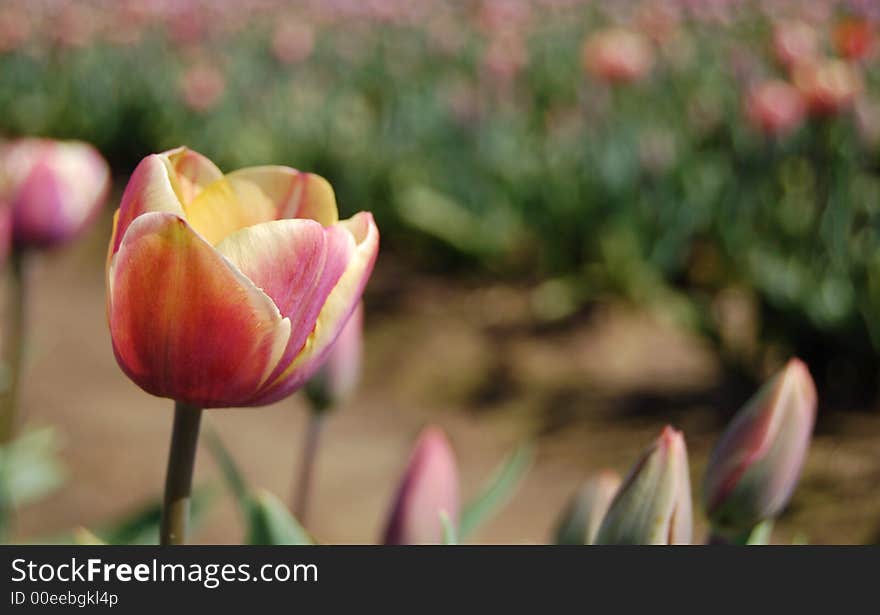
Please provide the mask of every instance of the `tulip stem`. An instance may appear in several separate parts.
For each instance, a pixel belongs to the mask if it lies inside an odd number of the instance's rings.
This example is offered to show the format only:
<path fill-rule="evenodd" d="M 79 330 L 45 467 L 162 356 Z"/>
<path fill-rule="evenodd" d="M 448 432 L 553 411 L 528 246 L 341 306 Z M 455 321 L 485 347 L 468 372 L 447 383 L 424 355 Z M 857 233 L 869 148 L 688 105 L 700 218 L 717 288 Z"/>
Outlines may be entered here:
<path fill-rule="evenodd" d="M 8 304 L 6 308 L 6 320 L 4 345 L 5 351 L 5 377 L 0 389 L 0 445 L 8 444 L 14 436 L 20 374 L 24 354 L 25 298 L 25 259 L 23 254 L 14 250 L 9 259 Z"/>
<path fill-rule="evenodd" d="M 295 516 L 303 527 L 306 527 L 310 499 L 315 470 L 318 447 L 324 422 L 324 412 L 320 410 L 312 410 L 309 414 L 308 424 L 304 439 L 302 458 L 292 506 L 293 511 Z"/>
<path fill-rule="evenodd" d="M 184 544 L 187 536 L 193 472 L 198 440 L 202 409 L 180 402 L 175 402 L 174 421 L 167 469 L 160 535 L 160 545 Z"/>

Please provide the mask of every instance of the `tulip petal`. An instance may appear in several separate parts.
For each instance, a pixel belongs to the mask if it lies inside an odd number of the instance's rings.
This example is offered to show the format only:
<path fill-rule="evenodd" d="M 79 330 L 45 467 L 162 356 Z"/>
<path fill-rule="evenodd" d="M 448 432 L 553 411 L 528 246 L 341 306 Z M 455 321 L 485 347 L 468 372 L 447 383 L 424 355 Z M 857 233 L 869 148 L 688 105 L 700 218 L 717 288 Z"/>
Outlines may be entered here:
<path fill-rule="evenodd" d="M 127 229 L 137 217 L 148 212 L 166 212 L 184 218 L 184 211 L 178 196 L 172 184 L 171 163 L 166 156 L 152 154 L 143 159 L 135 169 L 124 191 L 114 227 L 110 253 L 111 256 L 117 252 Z"/>
<path fill-rule="evenodd" d="M 371 213 L 361 212 L 348 220 L 342 221 L 330 228 L 344 230 L 353 236 L 355 246 L 347 260 L 345 269 L 322 305 L 316 321 L 298 354 L 293 356 L 288 352 L 280 362 L 277 370 L 271 376 L 257 400 L 261 404 L 281 399 L 300 386 L 311 377 L 322 363 L 334 342 L 358 304 L 367 281 L 372 271 L 378 251 L 379 234 Z M 324 275 L 330 278 L 341 257 L 332 255 L 334 251 L 342 249 L 344 245 L 334 234 L 330 242 L 332 249 L 328 251 L 328 265 L 325 265 Z M 291 343 L 288 350 L 295 345 Z"/>
<path fill-rule="evenodd" d="M 275 367 L 286 346 L 290 333 L 290 322 L 280 314 L 274 303 L 177 215 L 160 212 L 144 213 L 131 223 L 119 242 L 119 248 L 110 265 L 108 276 L 110 302 L 108 308 L 114 351 L 123 370 L 146 392 L 203 407 L 249 405 L 252 397 Z"/>
<path fill-rule="evenodd" d="M 167 157 L 175 173 L 176 179 L 175 189 L 182 204 L 189 203 L 209 184 L 221 178 L 223 175 L 213 162 L 206 157 L 186 147 L 179 147 L 162 153 L 161 156 Z"/>
<path fill-rule="evenodd" d="M 243 169 L 229 174 L 209 184 L 190 202 L 185 205 L 187 221 L 212 244 L 216 245 L 235 232 L 247 227 L 274 220 L 290 218 L 307 218 L 315 220 L 324 226 L 331 226 L 338 221 L 335 197 L 329 183 L 319 176 L 280 166 L 263 166 Z"/>

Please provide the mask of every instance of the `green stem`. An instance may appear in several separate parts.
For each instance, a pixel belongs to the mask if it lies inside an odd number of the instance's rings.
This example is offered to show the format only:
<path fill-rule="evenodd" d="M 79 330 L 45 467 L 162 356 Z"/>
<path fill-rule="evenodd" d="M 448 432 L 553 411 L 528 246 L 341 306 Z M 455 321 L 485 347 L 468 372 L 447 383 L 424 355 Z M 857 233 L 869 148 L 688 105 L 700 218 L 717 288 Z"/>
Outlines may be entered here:
<path fill-rule="evenodd" d="M 198 441 L 202 409 L 180 402 L 175 402 L 174 421 L 167 469 L 160 535 L 160 545 L 184 544 L 187 536 L 191 495 L 192 478 Z"/>
<path fill-rule="evenodd" d="M 315 470 L 317 452 L 324 420 L 324 412 L 320 410 L 312 410 L 309 414 L 309 422 L 306 432 L 303 447 L 303 453 L 298 480 L 296 485 L 292 508 L 295 516 L 303 527 L 306 527 L 310 499 Z"/>
<path fill-rule="evenodd" d="M 14 436 L 16 412 L 17 408 L 20 374 L 23 359 L 25 315 L 25 256 L 21 253 L 14 250 L 9 259 L 8 302 L 6 309 L 6 321 L 4 346 L 5 354 L 6 381 L 0 392 L 0 445 L 8 444 Z"/>

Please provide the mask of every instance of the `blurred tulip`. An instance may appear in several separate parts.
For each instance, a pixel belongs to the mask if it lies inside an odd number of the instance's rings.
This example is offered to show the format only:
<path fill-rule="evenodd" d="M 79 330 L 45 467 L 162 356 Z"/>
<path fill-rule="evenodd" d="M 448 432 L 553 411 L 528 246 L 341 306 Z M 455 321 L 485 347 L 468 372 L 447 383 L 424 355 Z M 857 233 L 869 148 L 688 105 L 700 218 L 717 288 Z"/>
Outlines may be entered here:
<path fill-rule="evenodd" d="M 10 207 L 0 204 L 0 271 L 5 265 L 10 252 L 12 241 L 12 211 Z"/>
<path fill-rule="evenodd" d="M 438 544 L 442 542 L 444 530 L 440 514 L 445 513 L 453 524 L 457 525 L 459 510 L 459 492 L 457 467 L 454 454 L 443 431 L 436 427 L 427 427 L 421 433 L 415 445 L 406 469 L 398 488 L 384 534 L 384 544 Z"/>
<path fill-rule="evenodd" d="M 556 544 L 572 544 L 577 545 L 592 544 L 604 517 L 612 501 L 620 486 L 621 480 L 617 473 L 610 470 L 604 470 L 583 484 L 579 490 L 574 494 L 559 521 L 556 531 Z"/>
<path fill-rule="evenodd" d="M 792 359 L 783 370 L 767 383 L 735 416 L 711 454 L 703 485 L 703 504 L 715 530 L 723 535 L 738 535 L 749 531 L 760 522 L 777 516 L 787 503 L 796 485 L 807 453 L 815 419 L 817 399 L 815 386 L 806 365 L 798 359 Z"/>
<path fill-rule="evenodd" d="M 795 69 L 793 77 L 795 85 L 801 92 L 805 99 L 810 113 L 820 116 L 832 115 L 849 108 L 863 88 L 862 75 L 856 67 L 841 60 L 832 59 L 813 63 L 802 64 Z"/>
<path fill-rule="evenodd" d="M 183 73 L 180 80 L 180 86 L 183 98 L 187 107 L 199 113 L 203 113 L 209 110 L 218 103 L 226 88 L 226 80 L 222 72 L 218 68 L 208 65 L 194 65 Z"/>
<path fill-rule="evenodd" d="M 53 141 L 45 139 L 21 139 L 0 146 L 0 201 L 11 205 L 13 220 L 13 241 L 18 248 L 45 248 L 63 243 L 77 236 L 93 219 L 104 202 L 110 186 L 110 171 L 108 165 L 95 148 L 85 143 L 76 141 Z"/>
<path fill-rule="evenodd" d="M 28 40 L 31 34 L 31 24 L 30 19 L 26 11 L 18 7 L 5 7 L 0 7 L 0 53 L 7 53 L 21 48 Z"/>
<path fill-rule="evenodd" d="M 316 374 L 310 379 L 306 388 L 306 392 L 315 409 L 322 410 L 342 402 L 352 394 L 360 379 L 363 353 L 363 303 L 357 306 L 339 336 L 332 346 L 326 359 Z"/>
<path fill-rule="evenodd" d="M 583 65 L 595 78 L 611 83 L 629 83 L 645 77 L 653 65 L 654 53 L 649 41 L 642 35 L 636 32 L 621 28 L 609 28 L 594 34 L 585 41 L 582 52 Z"/>
<path fill-rule="evenodd" d="M 833 41 L 835 49 L 840 56 L 850 60 L 859 60 L 865 58 L 872 49 L 874 35 L 872 26 L 869 21 L 862 19 L 848 18 L 837 24 L 833 32 Z"/>
<path fill-rule="evenodd" d="M 279 62 L 286 64 L 300 63 L 309 57 L 314 49 L 315 37 L 313 28 L 306 23 L 288 20 L 280 23 L 273 34 L 272 43 L 273 54 Z"/>
<path fill-rule="evenodd" d="M 814 27 L 802 21 L 794 20 L 777 23 L 773 28 L 773 49 L 775 57 L 780 64 L 788 69 L 792 69 L 800 63 L 810 61 L 817 57 L 819 50 L 819 36 Z"/>
<path fill-rule="evenodd" d="M 184 147 L 146 157 L 135 170 L 122 197 L 109 249 L 107 268 L 108 316 L 114 350 L 122 370 L 148 393 L 200 407 L 258 406 L 277 401 L 301 387 L 315 373 L 358 303 L 377 256 L 379 236 L 371 214 L 364 212 L 339 222 L 333 189 L 322 177 L 285 167 L 269 166 L 242 169 L 224 176 L 210 160 Z"/>
<path fill-rule="evenodd" d="M 684 438 L 681 433 L 667 426 L 635 465 L 614 498 L 596 536 L 595 544 L 690 544 L 692 531 L 692 507 L 688 460 Z"/>
<path fill-rule="evenodd" d="M 749 93 L 745 105 L 746 115 L 751 124 L 760 131 L 771 136 L 782 136 L 790 133 L 802 124 L 806 111 L 805 103 L 799 90 L 785 81 L 777 80 L 768 80 L 752 88 Z"/>

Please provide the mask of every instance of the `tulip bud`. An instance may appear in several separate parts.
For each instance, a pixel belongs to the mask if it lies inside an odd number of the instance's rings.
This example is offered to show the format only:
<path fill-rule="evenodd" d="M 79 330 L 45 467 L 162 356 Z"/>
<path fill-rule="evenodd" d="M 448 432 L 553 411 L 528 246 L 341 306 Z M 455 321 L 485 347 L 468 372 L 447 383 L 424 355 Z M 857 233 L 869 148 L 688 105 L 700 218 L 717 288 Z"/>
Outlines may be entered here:
<path fill-rule="evenodd" d="M 862 75 L 856 67 L 841 60 L 826 60 L 816 63 L 808 63 L 797 67 L 794 72 L 793 77 L 794 84 L 802 93 L 806 101 L 808 109 L 813 115 L 822 116 L 833 115 L 851 106 L 857 96 L 863 89 Z"/>
<path fill-rule="evenodd" d="M 785 67 L 790 69 L 801 63 L 811 60 L 817 56 L 819 48 L 819 36 L 815 29 L 810 25 L 802 21 L 793 20 L 781 22 L 775 25 L 773 32 L 773 46 L 774 54 L 778 62 Z"/>
<path fill-rule="evenodd" d="M 363 304 L 359 303 L 330 349 L 329 355 L 317 373 L 309 381 L 306 387 L 306 394 L 316 410 L 321 411 L 339 403 L 349 397 L 356 387 L 360 379 L 363 353 Z"/>
<path fill-rule="evenodd" d="M 588 38 L 583 47 L 582 56 L 584 68 L 597 78 L 610 83 L 629 83 L 643 78 L 653 66 L 653 50 L 647 39 L 639 33 L 621 28 L 611 28 L 599 32 Z"/>
<path fill-rule="evenodd" d="M 602 521 L 621 483 L 620 477 L 614 472 L 610 470 L 604 470 L 583 484 L 571 499 L 560 520 L 556 530 L 556 544 L 568 544 L 575 545 L 592 544 L 595 538 Z"/>
<path fill-rule="evenodd" d="M 596 544 L 636 545 L 690 544 L 692 529 L 692 508 L 688 461 L 685 442 L 681 432 L 667 426 L 656 441 L 651 445 L 630 472 L 614 499 L 601 525 L 595 540 Z"/>
<path fill-rule="evenodd" d="M 850 18 L 842 21 L 836 26 L 833 32 L 834 47 L 839 55 L 850 60 L 859 60 L 865 58 L 870 53 L 873 43 L 874 34 L 872 26 L 869 20 Z"/>
<path fill-rule="evenodd" d="M 802 96 L 797 89 L 786 82 L 778 80 L 770 80 L 756 86 L 750 91 L 746 101 L 746 114 L 751 124 L 769 136 L 782 136 L 791 132 L 803 122 L 805 114 L 805 106 Z"/>
<path fill-rule="evenodd" d="M 787 503 L 797 483 L 808 449 L 815 418 L 817 399 L 814 383 L 805 364 L 797 359 L 791 359 L 783 371 L 766 384 L 735 416 L 712 452 L 703 484 L 703 503 L 715 530 L 723 535 L 737 535 L 749 531 L 761 521 L 777 516 Z"/>
<path fill-rule="evenodd" d="M 20 248 L 50 247 L 72 239 L 94 219 L 108 192 L 110 184 L 110 171 L 106 162 L 90 144 L 73 141 L 61 142 L 44 139 L 20 139 L 0 147 L 0 201 L 7 203 L 12 207 L 13 242 Z"/>
<path fill-rule="evenodd" d="M 459 510 L 459 491 L 456 461 L 446 436 L 438 427 L 427 427 L 420 435 L 415 445 L 405 472 L 399 485 L 384 534 L 384 544 L 438 544 L 442 542 L 444 530 L 440 512 L 445 512 L 453 525 L 457 525 Z"/>

